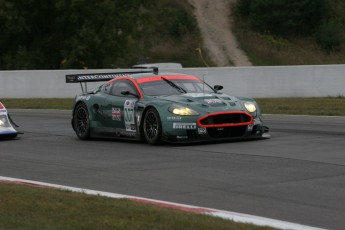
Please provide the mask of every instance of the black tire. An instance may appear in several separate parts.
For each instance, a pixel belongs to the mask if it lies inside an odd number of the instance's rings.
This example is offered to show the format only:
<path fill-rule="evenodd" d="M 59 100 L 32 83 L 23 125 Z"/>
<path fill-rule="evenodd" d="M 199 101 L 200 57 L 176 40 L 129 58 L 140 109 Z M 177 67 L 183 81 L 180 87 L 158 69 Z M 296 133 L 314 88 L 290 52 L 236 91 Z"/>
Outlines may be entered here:
<path fill-rule="evenodd" d="M 144 136 L 146 140 L 149 144 L 155 145 L 160 143 L 161 142 L 162 132 L 162 126 L 160 117 L 156 109 L 154 108 L 150 108 L 145 114 L 143 124 L 143 128 Z"/>
<path fill-rule="evenodd" d="M 85 140 L 88 139 L 90 136 L 90 126 L 89 113 L 87 108 L 85 104 L 83 103 L 81 103 L 76 106 L 73 117 L 73 123 L 76 134 L 80 140 L 81 139 Z"/>

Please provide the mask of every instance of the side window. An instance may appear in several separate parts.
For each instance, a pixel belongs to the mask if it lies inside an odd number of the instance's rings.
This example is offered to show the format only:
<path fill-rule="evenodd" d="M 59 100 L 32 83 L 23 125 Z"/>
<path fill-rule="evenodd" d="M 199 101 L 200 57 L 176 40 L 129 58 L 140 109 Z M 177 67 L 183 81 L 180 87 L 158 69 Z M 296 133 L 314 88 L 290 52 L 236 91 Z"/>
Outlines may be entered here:
<path fill-rule="evenodd" d="M 102 91 L 107 94 L 109 94 L 111 88 L 111 84 L 109 82 L 108 84 L 104 84 L 102 88 Z"/>
<path fill-rule="evenodd" d="M 134 94 L 138 94 L 138 93 L 134 86 L 130 81 L 126 80 L 119 80 L 115 82 L 114 83 L 111 89 L 110 93 L 111 95 L 124 97 L 124 95 L 120 93 L 124 91 L 129 91 L 129 92 Z M 132 95 L 127 95 L 127 97 L 135 97 Z"/>

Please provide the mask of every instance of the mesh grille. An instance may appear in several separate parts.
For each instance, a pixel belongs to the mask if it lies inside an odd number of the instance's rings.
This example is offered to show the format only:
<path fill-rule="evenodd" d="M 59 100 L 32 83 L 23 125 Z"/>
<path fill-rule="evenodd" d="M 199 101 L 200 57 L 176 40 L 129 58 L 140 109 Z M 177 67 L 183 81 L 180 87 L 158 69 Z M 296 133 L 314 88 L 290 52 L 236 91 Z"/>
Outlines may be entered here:
<path fill-rule="evenodd" d="M 201 119 L 200 122 L 200 124 L 205 125 L 218 125 L 225 124 L 223 125 L 232 124 L 239 124 L 243 123 L 250 122 L 252 118 L 248 115 L 244 113 L 229 113 L 227 114 L 219 114 L 211 115 Z"/>

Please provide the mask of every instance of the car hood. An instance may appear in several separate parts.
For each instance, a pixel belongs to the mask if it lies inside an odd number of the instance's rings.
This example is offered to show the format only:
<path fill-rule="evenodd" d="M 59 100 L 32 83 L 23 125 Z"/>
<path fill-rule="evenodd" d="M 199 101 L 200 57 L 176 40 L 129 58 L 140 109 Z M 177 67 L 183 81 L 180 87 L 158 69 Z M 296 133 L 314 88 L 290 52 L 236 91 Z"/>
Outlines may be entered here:
<path fill-rule="evenodd" d="M 236 97 L 223 94 L 210 93 L 212 94 L 204 93 L 189 93 L 185 94 L 168 96 L 158 96 L 154 98 L 169 102 L 178 106 L 185 106 L 194 109 L 198 111 L 203 110 L 208 113 L 212 112 L 231 111 L 245 111 L 241 100 Z"/>

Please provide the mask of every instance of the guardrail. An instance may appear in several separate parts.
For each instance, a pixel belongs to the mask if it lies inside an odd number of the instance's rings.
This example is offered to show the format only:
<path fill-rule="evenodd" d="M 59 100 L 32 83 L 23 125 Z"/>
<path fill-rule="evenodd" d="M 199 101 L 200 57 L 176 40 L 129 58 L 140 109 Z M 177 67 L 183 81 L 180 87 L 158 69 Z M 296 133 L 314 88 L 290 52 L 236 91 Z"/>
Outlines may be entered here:
<path fill-rule="evenodd" d="M 284 66 L 262 67 L 234 67 L 212 68 L 194 68 L 172 69 L 161 69 L 160 72 L 171 72 L 191 74 L 203 79 L 211 85 L 220 84 L 224 86 L 222 92 L 233 95 L 252 97 L 257 98 L 280 97 L 314 97 L 337 96 L 345 96 L 345 65 L 313 65 L 308 66 Z M 93 70 L 35 70 L 13 71 L 0 71 L 0 98 L 71 98 L 80 93 L 80 86 L 77 84 L 65 84 L 65 75 L 69 74 L 86 73 L 124 71 L 129 71 L 129 69 L 95 69 Z M 88 89 L 95 88 L 102 83 L 89 83 Z"/>

